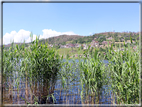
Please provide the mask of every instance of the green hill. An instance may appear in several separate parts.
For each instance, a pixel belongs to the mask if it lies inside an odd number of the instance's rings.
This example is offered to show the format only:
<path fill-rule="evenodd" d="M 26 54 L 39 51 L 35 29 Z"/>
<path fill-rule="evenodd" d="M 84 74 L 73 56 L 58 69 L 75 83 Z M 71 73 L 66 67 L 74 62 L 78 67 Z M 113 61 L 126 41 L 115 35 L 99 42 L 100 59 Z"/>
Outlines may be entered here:
<path fill-rule="evenodd" d="M 40 43 L 44 44 L 48 42 L 48 44 L 56 45 L 56 46 L 60 45 L 64 45 L 68 43 L 72 43 L 73 44 L 78 43 L 82 44 L 85 43 L 89 43 L 93 41 L 91 40 L 95 39 L 95 41 L 97 41 L 101 44 L 102 41 L 108 41 L 108 38 L 112 38 L 112 40 L 115 40 L 117 42 L 123 42 L 125 39 L 125 41 L 130 40 L 130 36 L 131 36 L 133 41 L 135 41 L 137 39 L 138 41 L 139 37 L 139 33 L 137 32 L 104 32 L 102 33 L 98 33 L 88 36 L 71 35 L 62 35 L 54 37 L 49 38 L 47 39 L 43 39 L 39 41 Z M 10 44 L 6 45 L 5 44 L 5 48 L 8 48 L 12 45 Z M 17 44 L 19 45 L 23 43 L 14 43 L 14 45 Z M 24 44 L 27 46 L 28 46 L 31 44 L 29 43 Z"/>

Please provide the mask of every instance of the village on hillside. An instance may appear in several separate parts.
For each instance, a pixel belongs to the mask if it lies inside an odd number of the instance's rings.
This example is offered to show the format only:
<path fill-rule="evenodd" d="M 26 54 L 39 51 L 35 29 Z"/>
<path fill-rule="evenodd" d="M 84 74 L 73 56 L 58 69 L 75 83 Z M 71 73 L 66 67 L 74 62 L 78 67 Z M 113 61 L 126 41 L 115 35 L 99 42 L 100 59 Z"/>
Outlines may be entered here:
<path fill-rule="evenodd" d="M 91 43 L 87 44 L 84 43 L 82 44 L 77 43 L 75 44 L 70 43 L 63 45 L 60 44 L 60 48 L 78 48 L 82 46 L 83 49 L 88 49 L 89 45 L 91 49 L 92 47 L 95 48 L 103 48 L 108 47 L 108 43 L 110 47 L 111 46 L 113 38 L 111 37 L 110 37 L 105 39 L 108 41 L 104 41 L 100 42 L 96 40 L 96 38 L 93 39 Z M 123 38 L 122 41 L 123 42 L 115 42 L 115 44 L 120 44 L 118 43 L 123 44 L 124 40 Z M 128 40 L 124 43 L 126 44 L 130 43 L 131 45 L 131 41 L 129 40 Z M 53 47 L 53 45 L 51 44 L 49 44 L 49 47 Z M 134 49 L 138 48 L 134 45 L 133 48 Z M 133 44 L 135 44 L 135 41 L 132 41 Z M 118 50 L 124 50 L 122 49 L 124 48 L 120 49 Z M 117 51 L 116 49 L 115 51 Z"/>
<path fill-rule="evenodd" d="M 110 48 L 111 44 L 112 44 L 118 47 L 121 43 L 121 48 L 117 49 L 113 48 L 115 52 L 116 51 L 123 50 L 124 41 L 126 45 L 131 44 L 132 48 L 133 46 L 134 51 L 137 47 L 135 43 L 136 41 L 139 42 L 139 32 L 102 32 L 104 33 L 99 33 L 88 36 L 72 35 L 61 35 L 54 37 L 53 37 L 46 39 L 42 39 L 41 38 L 40 43 L 44 44 L 47 43 L 48 45 L 48 47 L 53 47 L 57 49 L 64 50 L 70 50 L 68 49 L 74 50 L 72 49 L 76 50 L 78 48 L 82 48 L 80 49 L 85 50 L 89 48 L 90 46 L 90 50 L 92 48 L 100 48 L 102 50 L 109 46 Z M 3 46 L 7 49 L 12 45 L 10 44 L 6 45 Z M 30 44 L 31 43 L 26 43 L 25 45 L 27 48 Z M 20 45 L 23 43 L 14 43 L 14 45 Z M 130 36 L 132 39 L 132 44 L 130 38 Z"/>

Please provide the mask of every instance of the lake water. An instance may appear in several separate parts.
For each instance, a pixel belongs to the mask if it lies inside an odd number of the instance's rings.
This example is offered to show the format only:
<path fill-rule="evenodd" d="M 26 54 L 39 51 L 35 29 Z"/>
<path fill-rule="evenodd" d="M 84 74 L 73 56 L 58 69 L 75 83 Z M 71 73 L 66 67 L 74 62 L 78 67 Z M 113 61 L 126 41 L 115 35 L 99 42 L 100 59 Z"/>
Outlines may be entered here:
<path fill-rule="evenodd" d="M 61 82 L 61 81 L 62 80 L 58 79 L 55 85 L 54 96 L 56 100 L 55 104 L 79 104 L 83 103 L 81 101 L 80 93 L 81 89 L 80 82 L 77 80 L 68 84 L 66 88 L 67 89 L 61 89 L 63 88 Z M 26 102 L 22 99 L 24 98 L 25 100 L 25 83 L 22 83 L 22 81 L 20 78 L 20 83 L 19 87 L 21 90 L 19 91 L 20 99 L 19 101 L 17 97 L 18 92 L 16 91 L 11 92 L 13 93 L 13 97 L 11 103 L 14 104 L 18 104 L 16 103 L 22 104 Z M 100 103 L 103 104 L 111 104 L 112 100 L 111 99 L 111 91 L 108 91 L 108 87 L 110 86 L 103 86 L 102 93 L 102 95 L 100 97 Z M 106 64 L 108 64 L 108 61 L 106 60 L 102 61 Z M 5 100 L 5 103 L 8 104 L 9 104 L 9 100 Z M 17 86 L 14 86 L 15 91 L 17 88 Z M 75 62 L 76 62 L 80 61 L 76 59 Z M 77 69 L 76 73 L 80 72 Z M 72 63 L 72 60 L 68 61 L 71 63 Z M 17 75 L 15 75 L 15 78 L 16 80 L 16 76 L 19 76 Z M 6 93 L 9 91 L 5 91 Z M 15 82 L 14 80 L 14 85 L 15 83 Z M 105 92 L 106 94 L 106 95 L 104 94 Z M 29 98 L 30 100 L 30 95 Z"/>
<path fill-rule="evenodd" d="M 75 81 L 75 82 L 68 84 L 68 88 L 67 91 L 65 91 L 55 90 L 54 92 L 58 94 L 55 94 L 55 97 L 57 101 L 56 103 L 59 104 L 63 104 L 65 103 L 61 101 L 63 100 L 69 99 L 68 102 L 69 104 L 73 104 L 74 101 L 74 104 L 81 104 L 80 90 L 79 92 L 80 89 L 81 91 L 81 85 L 78 85 L 80 82 Z M 103 86 L 102 93 L 100 100 L 100 103 L 103 104 L 111 104 L 112 100 L 111 99 L 111 90 L 110 92 L 106 89 L 108 89 L 108 86 Z M 55 89 L 60 89 L 62 86 L 60 84 L 61 81 L 59 79 L 56 84 Z M 106 64 L 110 63 L 106 60 L 102 61 Z M 80 61 L 76 59 L 75 62 L 79 62 Z M 72 60 L 68 61 L 71 63 L 72 63 Z M 59 97 L 59 94 L 61 94 L 61 97 Z M 103 94 L 106 93 L 106 95 Z M 80 71 L 75 71 L 78 72 Z M 69 94 L 68 96 L 66 95 Z"/>

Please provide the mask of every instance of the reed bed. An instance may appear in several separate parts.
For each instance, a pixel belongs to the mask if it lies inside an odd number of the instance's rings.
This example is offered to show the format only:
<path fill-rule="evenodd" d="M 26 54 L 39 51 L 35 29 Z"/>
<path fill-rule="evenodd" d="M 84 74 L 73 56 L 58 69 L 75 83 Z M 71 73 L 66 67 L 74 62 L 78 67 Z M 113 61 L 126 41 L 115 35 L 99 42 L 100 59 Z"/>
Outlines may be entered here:
<path fill-rule="evenodd" d="M 74 57 L 74 55 L 71 59 L 69 54 L 66 55 L 66 58 L 61 57 L 55 50 L 54 48 L 49 48 L 47 44 L 43 44 L 39 43 L 39 39 L 34 40 L 29 47 L 25 47 L 25 44 L 20 45 L 20 46 L 12 44 L 9 50 L 3 50 L 3 60 L 4 64 L 3 68 L 3 84 L 4 94 L 3 98 L 4 102 L 9 101 L 12 103 L 40 104 L 47 104 L 60 103 L 59 101 L 64 104 L 99 104 L 103 103 L 102 99 L 108 99 L 113 104 L 139 104 L 140 85 L 139 87 L 140 79 L 139 61 L 140 53 L 138 43 L 136 43 L 138 49 L 134 50 L 129 43 L 128 47 L 124 44 L 124 49 L 119 51 L 114 51 L 114 45 L 107 48 L 105 54 L 100 52 L 99 49 L 95 48 L 90 51 L 90 47 L 85 51 L 82 57 Z M 115 49 L 120 49 L 121 46 L 115 47 Z M 103 63 L 106 59 L 109 63 Z M 57 90 L 57 85 L 59 85 Z M 31 38 L 32 40 L 32 33 Z"/>
<path fill-rule="evenodd" d="M 15 88 L 17 88 L 17 93 L 18 99 L 20 99 L 19 92 L 20 86 L 19 82 L 22 81 L 26 82 L 25 83 L 25 98 L 21 98 L 25 100 L 25 103 L 32 103 L 30 104 L 37 103 L 51 103 L 50 98 L 54 103 L 54 96 L 53 96 L 55 84 L 57 79 L 57 75 L 59 71 L 61 63 L 61 59 L 60 59 L 58 54 L 55 54 L 55 50 L 47 47 L 47 45 L 39 44 L 39 41 L 37 37 L 36 40 L 32 42 L 32 44 L 28 47 L 26 48 L 24 43 L 20 48 L 18 45 L 14 46 L 12 45 L 8 51 L 5 50 L 4 53 L 4 64 L 3 83 L 6 83 L 7 87 L 9 91 L 8 94 L 9 94 L 9 98 L 13 98 L 13 94 L 12 90 Z M 14 79 L 15 77 L 16 75 L 16 80 Z M 29 98 L 30 95 L 30 100 Z"/>
<path fill-rule="evenodd" d="M 109 59 L 109 63 L 108 67 L 110 78 L 111 83 L 112 97 L 114 101 L 112 102 L 119 104 L 139 104 L 139 100 L 140 88 L 139 84 L 140 82 L 140 73 L 139 66 L 140 62 L 139 57 L 140 57 L 139 48 L 138 44 L 135 45 L 137 45 L 137 49 L 135 51 L 129 44 L 127 49 L 124 45 L 124 51 L 119 51 L 115 52 L 113 49 L 109 49 L 107 55 L 107 56 Z"/>
<path fill-rule="evenodd" d="M 114 47 L 112 43 L 111 47 L 108 47 L 107 49 L 105 53 L 105 54 L 100 53 L 98 49 L 97 49 L 92 53 L 89 52 L 89 49 L 84 52 L 84 57 L 79 58 L 79 62 L 74 65 L 79 65 L 75 67 L 74 68 L 79 70 L 79 74 L 77 74 L 77 78 L 74 78 L 76 77 L 71 75 L 77 73 L 75 72 L 77 71 L 72 71 L 67 77 L 73 79 L 71 80 L 79 79 L 79 82 L 81 87 L 80 91 L 81 103 L 84 104 L 99 104 L 101 103 L 100 98 L 102 95 L 102 91 L 106 92 L 104 93 L 105 97 L 109 94 L 111 94 L 111 98 L 110 100 L 112 104 L 139 104 L 140 84 L 140 72 L 139 68 L 140 62 L 139 58 L 140 56 L 139 46 L 137 42 L 136 43 L 137 49 L 134 50 L 132 46 L 133 45 L 132 43 L 127 46 L 126 46 L 124 41 L 123 49 L 124 48 L 123 50 L 119 50 L 121 47 L 121 45 L 118 47 L 115 46 L 115 49 L 119 51 L 114 51 Z M 68 68 L 64 67 L 66 73 L 72 70 L 73 68 L 69 67 L 69 63 L 67 67 Z M 102 61 L 104 60 L 108 60 L 108 64 L 104 64 Z M 67 76 L 61 76 L 63 80 Z M 63 81 L 63 84 L 65 84 L 65 81 Z M 63 73 L 64 74 L 66 75 L 67 74 Z M 107 90 L 105 89 L 108 88 Z"/>

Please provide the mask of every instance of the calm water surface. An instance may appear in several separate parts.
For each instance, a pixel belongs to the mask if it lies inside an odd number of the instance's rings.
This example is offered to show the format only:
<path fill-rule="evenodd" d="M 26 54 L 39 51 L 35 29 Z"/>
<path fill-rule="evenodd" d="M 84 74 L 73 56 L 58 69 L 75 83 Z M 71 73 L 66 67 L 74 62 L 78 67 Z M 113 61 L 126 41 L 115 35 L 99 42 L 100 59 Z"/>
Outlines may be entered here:
<path fill-rule="evenodd" d="M 68 83 L 66 88 L 64 90 L 61 83 L 61 79 L 58 79 L 55 85 L 54 95 L 56 100 L 56 104 L 67 104 L 65 103 L 72 104 L 81 104 L 81 99 L 80 95 L 81 87 L 79 80 L 79 79 L 78 77 L 75 81 L 71 82 L 70 83 L 70 79 L 66 81 L 69 81 L 69 83 Z M 103 86 L 102 93 L 100 100 L 100 103 L 105 104 L 111 104 L 111 91 L 108 91 L 108 87 L 110 86 Z M 17 94 L 17 91 L 15 91 L 12 93 L 16 95 L 14 97 L 13 95 L 13 104 L 16 104 L 17 102 L 23 104 L 21 103 L 25 103 L 21 100 L 24 100 L 21 98 L 25 98 L 25 92 L 24 87 L 25 89 L 25 84 L 23 84 L 21 79 L 20 78 L 20 83 L 19 88 L 23 88 L 24 89 L 19 92 L 20 94 L 20 101 L 18 101 L 16 96 L 17 96 L 18 92 Z M 80 70 L 76 69 L 75 75 L 79 75 L 79 71 Z M 106 60 L 102 61 L 107 64 L 110 63 Z M 77 63 L 80 61 L 77 59 L 74 61 Z M 74 60 L 69 60 L 69 63 L 72 63 L 73 61 Z M 17 78 L 18 74 L 16 72 L 15 78 Z M 16 87 L 18 86 L 14 86 L 14 89 L 18 88 Z M 15 82 L 14 80 L 14 84 L 16 84 Z M 67 60 L 62 60 L 65 61 Z M 74 69 L 74 64 L 73 67 Z"/>

